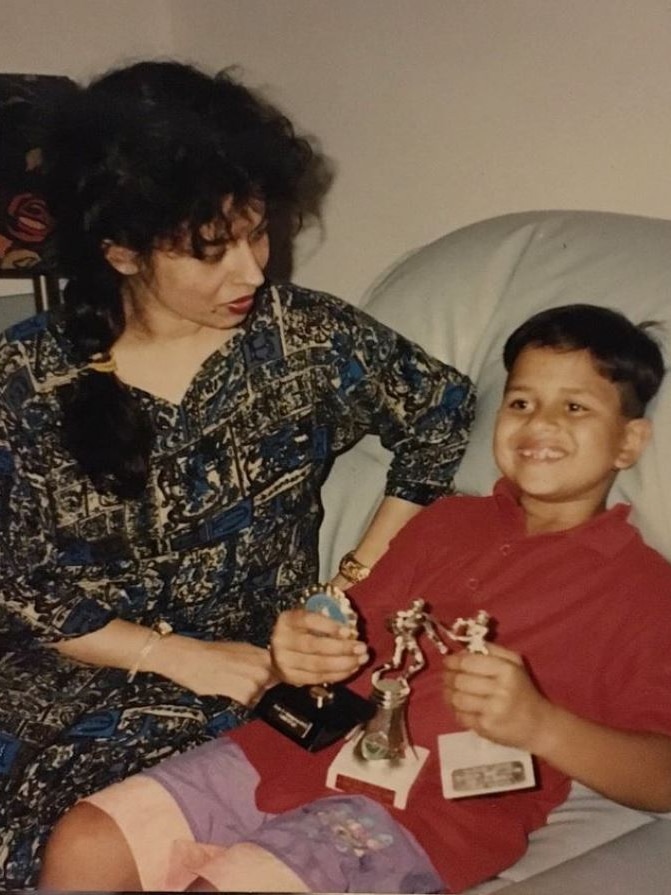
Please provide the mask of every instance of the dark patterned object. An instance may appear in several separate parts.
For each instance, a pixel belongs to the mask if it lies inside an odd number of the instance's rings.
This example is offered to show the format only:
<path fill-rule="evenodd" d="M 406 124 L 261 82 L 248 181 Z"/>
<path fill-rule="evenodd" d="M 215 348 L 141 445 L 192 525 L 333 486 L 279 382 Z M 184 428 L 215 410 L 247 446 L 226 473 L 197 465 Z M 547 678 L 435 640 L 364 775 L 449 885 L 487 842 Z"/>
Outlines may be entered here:
<path fill-rule="evenodd" d="M 202 365 L 179 406 L 135 389 L 157 432 L 148 488 L 140 499 L 124 502 L 95 490 L 61 446 L 58 388 L 83 372 L 69 364 L 57 319 L 47 314 L 10 329 L 0 346 L 0 532 L 0 888 L 34 884 L 42 845 L 52 823 L 78 798 L 206 739 L 246 718 L 246 709 L 226 698 L 201 698 L 169 681 L 141 671 L 130 685 L 122 671 L 73 664 L 45 646 L 52 641 L 97 629 L 115 617 L 150 625 L 163 618 L 179 633 L 203 638 L 245 641 L 265 646 L 277 614 L 297 601 L 305 586 L 317 580 L 317 535 L 321 518 L 320 489 L 334 457 L 367 433 L 377 433 L 394 454 L 386 491 L 422 504 L 450 490 L 454 471 L 464 449 L 473 411 L 471 382 L 358 310 L 331 297 L 291 286 L 262 290 L 244 327 Z"/>
<path fill-rule="evenodd" d="M 56 266 L 52 219 L 48 211 L 43 197 L 40 170 L 40 149 L 46 116 L 51 113 L 61 97 L 76 88 L 67 77 L 39 75 L 7 74 L 0 76 L 0 272 L 28 270 L 32 273 L 52 271 Z"/>

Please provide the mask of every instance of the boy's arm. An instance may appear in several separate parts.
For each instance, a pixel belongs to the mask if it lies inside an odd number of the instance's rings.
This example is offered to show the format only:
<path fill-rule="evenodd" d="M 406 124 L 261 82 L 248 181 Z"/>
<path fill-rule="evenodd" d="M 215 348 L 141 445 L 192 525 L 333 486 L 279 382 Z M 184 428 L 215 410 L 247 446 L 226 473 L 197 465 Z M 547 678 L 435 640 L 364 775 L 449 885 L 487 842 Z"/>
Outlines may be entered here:
<path fill-rule="evenodd" d="M 671 737 L 656 733 L 627 731 L 608 727 L 580 717 L 546 699 L 533 684 L 520 656 L 497 645 L 488 645 L 489 655 L 463 653 L 448 656 L 445 662 L 446 698 L 460 723 L 492 741 L 525 749 L 571 777 L 614 800 L 637 809 L 657 811 L 671 811 Z"/>

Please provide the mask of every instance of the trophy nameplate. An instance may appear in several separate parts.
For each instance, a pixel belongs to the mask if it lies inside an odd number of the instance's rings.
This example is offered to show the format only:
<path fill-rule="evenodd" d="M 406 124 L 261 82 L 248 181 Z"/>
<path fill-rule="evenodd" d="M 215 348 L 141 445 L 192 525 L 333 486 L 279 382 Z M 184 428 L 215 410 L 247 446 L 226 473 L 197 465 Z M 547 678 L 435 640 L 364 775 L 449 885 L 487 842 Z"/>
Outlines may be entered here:
<path fill-rule="evenodd" d="M 256 712 L 264 721 L 308 751 L 317 751 L 337 741 L 353 729 L 369 720 L 375 713 L 375 705 L 369 700 L 356 694 L 341 684 L 320 684 L 298 687 L 283 682 L 267 690 L 256 706 Z M 306 589 L 302 604 L 306 610 L 323 614 L 351 628 L 353 637 L 356 631 L 357 616 L 344 592 L 332 585 L 318 585 Z"/>

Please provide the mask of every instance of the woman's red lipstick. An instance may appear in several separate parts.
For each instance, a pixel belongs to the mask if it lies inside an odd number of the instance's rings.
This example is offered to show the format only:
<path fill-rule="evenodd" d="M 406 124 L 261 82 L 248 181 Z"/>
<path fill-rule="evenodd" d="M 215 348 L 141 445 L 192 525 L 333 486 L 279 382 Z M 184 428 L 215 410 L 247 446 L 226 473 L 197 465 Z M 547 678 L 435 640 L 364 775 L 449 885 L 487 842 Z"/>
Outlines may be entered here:
<path fill-rule="evenodd" d="M 238 298 L 234 301 L 227 304 L 226 307 L 233 313 L 239 315 L 246 315 L 252 308 L 254 301 L 254 295 L 249 295 Z"/>

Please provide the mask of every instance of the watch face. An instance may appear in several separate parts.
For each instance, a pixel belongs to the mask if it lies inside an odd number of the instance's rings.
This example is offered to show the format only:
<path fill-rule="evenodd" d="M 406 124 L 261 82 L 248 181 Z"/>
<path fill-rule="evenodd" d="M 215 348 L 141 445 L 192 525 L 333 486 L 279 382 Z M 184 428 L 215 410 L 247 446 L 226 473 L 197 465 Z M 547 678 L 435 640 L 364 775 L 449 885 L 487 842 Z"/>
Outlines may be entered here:
<path fill-rule="evenodd" d="M 368 577 L 370 573 L 370 569 L 353 558 L 344 558 L 340 566 L 340 571 L 345 577 L 354 582 L 359 582 Z"/>

